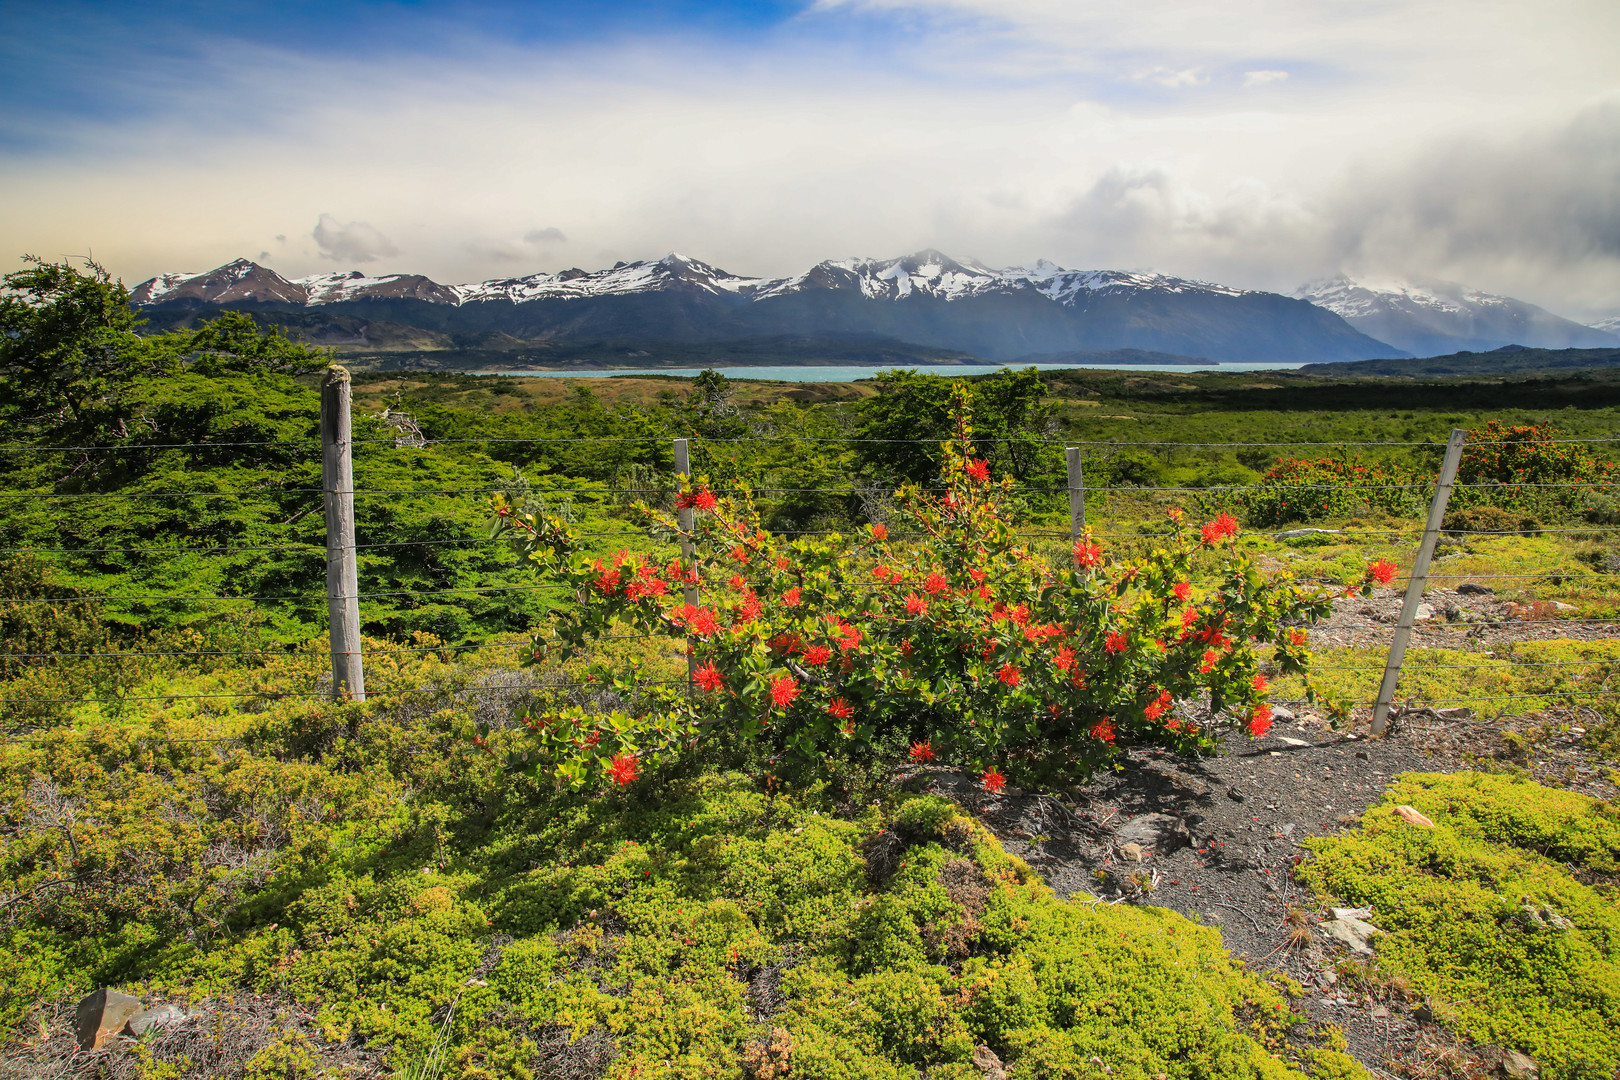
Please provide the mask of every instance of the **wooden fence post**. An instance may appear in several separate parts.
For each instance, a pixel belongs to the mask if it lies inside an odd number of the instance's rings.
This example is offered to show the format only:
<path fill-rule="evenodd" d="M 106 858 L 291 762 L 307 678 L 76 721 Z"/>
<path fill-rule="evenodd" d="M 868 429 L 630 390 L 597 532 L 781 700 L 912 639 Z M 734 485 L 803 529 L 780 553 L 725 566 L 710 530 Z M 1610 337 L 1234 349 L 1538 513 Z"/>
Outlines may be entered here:
<path fill-rule="evenodd" d="M 1067 447 L 1066 452 L 1068 492 L 1071 527 L 1071 538 L 1078 540 L 1084 534 L 1086 526 L 1085 494 L 1081 460 L 1081 451 L 1079 447 Z"/>
<path fill-rule="evenodd" d="M 327 592 L 334 699 L 365 700 L 363 664 L 361 651 L 353 496 L 351 421 L 351 385 L 349 372 L 339 365 L 329 366 L 321 388 L 321 439 L 323 454 L 323 486 L 327 549 Z"/>
<path fill-rule="evenodd" d="M 1371 729 L 1372 735 L 1381 735 L 1387 730 L 1389 713 L 1418 608 L 1422 600 L 1431 559 L 1438 540 L 1441 526 L 1459 466 L 1467 431 L 1463 429 L 1454 429 L 1451 435 L 1423 535 L 1407 586 L 1405 597 L 1374 708 Z"/>
<path fill-rule="evenodd" d="M 691 539 L 695 526 L 695 514 L 693 508 L 689 506 L 677 508 L 678 522 L 681 531 L 680 548 L 683 563 L 692 564 L 695 558 L 695 549 Z M 688 439 L 677 438 L 672 441 L 675 470 L 685 480 L 690 478 Z M 696 606 L 701 598 L 696 582 L 683 581 L 683 599 L 686 604 Z M 688 651 L 689 678 L 695 677 L 696 665 L 695 655 Z"/>

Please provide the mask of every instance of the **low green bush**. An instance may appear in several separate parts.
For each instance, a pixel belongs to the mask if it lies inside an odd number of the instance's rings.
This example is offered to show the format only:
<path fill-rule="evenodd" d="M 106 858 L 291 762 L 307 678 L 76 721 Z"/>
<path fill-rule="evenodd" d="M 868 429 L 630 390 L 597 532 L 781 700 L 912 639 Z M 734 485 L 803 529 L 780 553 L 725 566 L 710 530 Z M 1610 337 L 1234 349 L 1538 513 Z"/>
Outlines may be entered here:
<path fill-rule="evenodd" d="M 1547 1080 L 1610 1080 L 1620 1066 L 1620 909 L 1614 875 L 1620 851 L 1620 808 L 1508 775 L 1466 774 L 1409 774 L 1398 778 L 1382 805 L 1369 810 L 1352 834 L 1308 841 L 1316 857 L 1301 869 L 1302 878 L 1321 892 L 1373 910 L 1372 922 L 1388 932 L 1377 943 L 1379 967 L 1409 979 L 1415 991 L 1448 1004 L 1458 1033 L 1478 1043 L 1513 1047 L 1535 1058 Z M 1408 824 L 1392 812 L 1399 803 L 1412 805 L 1435 822 L 1433 829 Z"/>

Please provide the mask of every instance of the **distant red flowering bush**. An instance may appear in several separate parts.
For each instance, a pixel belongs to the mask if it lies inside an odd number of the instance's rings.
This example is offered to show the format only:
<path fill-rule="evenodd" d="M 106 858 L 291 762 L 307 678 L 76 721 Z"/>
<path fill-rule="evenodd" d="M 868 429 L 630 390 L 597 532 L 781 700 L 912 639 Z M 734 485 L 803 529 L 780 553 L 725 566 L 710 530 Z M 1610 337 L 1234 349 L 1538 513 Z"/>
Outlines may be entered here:
<path fill-rule="evenodd" d="M 1146 743 L 1205 753 L 1233 729 L 1262 734 L 1269 722 L 1259 648 L 1282 673 L 1302 672 L 1308 659 L 1298 625 L 1328 611 L 1329 595 L 1265 573 L 1232 543 L 1239 526 L 1229 514 L 1197 527 L 1172 514 L 1173 529 L 1158 550 L 1136 561 L 1110 560 L 1089 535 L 1055 566 L 1020 543 L 1011 526 L 1012 482 L 991 483 L 968 454 L 970 422 L 961 414 L 938 489 L 904 488 L 895 496 L 904 542 L 877 527 L 857 537 L 802 537 L 791 542 L 762 530 L 746 493 L 701 506 L 702 479 L 681 493 L 698 513 L 690 538 L 696 558 L 663 566 L 626 555 L 599 562 L 576 553 L 574 536 L 563 522 L 498 506 L 499 530 L 546 574 L 573 587 L 577 604 L 555 616 L 555 643 L 568 656 L 627 628 L 685 641 L 695 663 L 692 689 L 644 685 L 634 672 L 598 669 L 597 676 L 635 704 L 633 713 L 566 708 L 532 720 L 514 763 L 547 770 L 574 786 L 624 779 L 627 759 L 642 769 L 713 742 L 765 742 L 772 751 L 814 762 L 833 754 L 889 753 L 976 769 L 992 791 L 1017 776 L 1032 781 L 1089 775 L 1126 745 Z M 674 515 L 647 509 L 654 523 L 679 531 Z M 687 604 L 680 591 L 697 575 L 700 602 Z M 1201 599 L 1192 601 L 1192 578 L 1203 579 Z"/>

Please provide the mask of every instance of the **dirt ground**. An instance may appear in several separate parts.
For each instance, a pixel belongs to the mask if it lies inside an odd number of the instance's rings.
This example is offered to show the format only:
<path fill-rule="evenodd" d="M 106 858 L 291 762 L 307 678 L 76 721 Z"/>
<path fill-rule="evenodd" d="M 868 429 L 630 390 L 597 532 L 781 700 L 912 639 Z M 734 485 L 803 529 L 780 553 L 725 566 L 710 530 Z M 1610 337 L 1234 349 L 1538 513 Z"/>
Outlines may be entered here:
<path fill-rule="evenodd" d="M 1462 1046 L 1442 1028 L 1419 1022 L 1410 1003 L 1384 991 L 1372 992 L 1335 970 L 1350 955 L 1342 946 L 1330 947 L 1319 932 L 1301 951 L 1289 947 L 1289 913 L 1313 927 L 1323 913 L 1292 879 L 1293 867 L 1306 856 L 1303 839 L 1340 833 L 1383 794 L 1395 775 L 1409 771 L 1449 772 L 1486 767 L 1524 767 L 1535 779 L 1609 799 L 1616 795 L 1609 767 L 1581 748 L 1579 733 L 1553 735 L 1534 745 L 1534 760 L 1511 760 L 1501 732 L 1510 727 L 1521 732 L 1550 720 L 1580 725 L 1580 715 L 1541 715 L 1486 721 L 1420 710 L 1397 717 L 1387 737 L 1370 739 L 1365 731 L 1340 733 L 1312 716 L 1276 724 L 1263 740 L 1234 735 L 1219 756 L 1193 760 L 1154 750 L 1133 750 L 1121 758 L 1122 770 L 1076 789 L 1064 803 L 1047 796 L 1009 793 L 994 797 L 960 774 L 930 774 L 911 781 L 958 800 L 996 833 L 1007 849 L 1025 859 L 1060 896 L 1085 893 L 1111 901 L 1161 905 L 1219 929 L 1229 950 L 1256 971 L 1281 970 L 1307 989 L 1295 1007 L 1314 1022 L 1336 1024 L 1348 1039 L 1349 1051 L 1377 1075 L 1490 1076 L 1498 1058 L 1494 1048 Z M 1146 849 L 1139 858 L 1123 845 L 1134 842 Z"/>

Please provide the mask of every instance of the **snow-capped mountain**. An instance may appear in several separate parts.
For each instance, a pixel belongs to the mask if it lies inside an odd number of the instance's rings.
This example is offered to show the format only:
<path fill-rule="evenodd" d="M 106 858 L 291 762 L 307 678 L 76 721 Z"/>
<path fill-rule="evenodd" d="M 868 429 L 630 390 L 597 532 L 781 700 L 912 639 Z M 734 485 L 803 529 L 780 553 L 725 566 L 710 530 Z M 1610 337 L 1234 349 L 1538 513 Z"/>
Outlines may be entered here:
<path fill-rule="evenodd" d="M 1620 335 L 1569 321 L 1527 302 L 1445 284 L 1422 286 L 1406 282 L 1362 283 L 1341 275 L 1305 285 L 1295 294 L 1337 314 L 1361 332 L 1419 356 L 1432 356 L 1464 351 L 1486 351 L 1510 344 L 1544 348 L 1596 347 L 1620 345 Z"/>
<path fill-rule="evenodd" d="M 176 315 L 227 305 L 248 305 L 319 337 L 311 318 L 322 312 L 350 327 L 371 319 L 450 335 L 496 334 L 523 342 L 693 342 L 790 335 L 861 335 L 971 353 L 985 359 L 1006 360 L 1037 353 L 1136 349 L 1237 361 L 1330 361 L 1392 356 L 1400 351 L 1359 333 L 1331 312 L 1298 299 L 1151 273 L 1069 270 L 1043 260 L 1030 266 L 996 269 L 928 250 L 900 258 L 832 260 L 783 278 L 742 277 L 680 254 L 593 271 L 573 270 L 447 286 L 418 275 L 367 276 L 356 270 L 289 280 L 243 259 L 201 275 L 163 274 L 139 285 L 131 296 L 135 304 Z M 289 309 L 305 311 L 297 321 L 275 314 Z M 359 327 L 355 344 L 377 339 Z M 323 340 L 342 340 L 334 329 Z"/>
<path fill-rule="evenodd" d="M 1620 335 L 1620 315 L 1618 315 L 1590 324 L 1592 328 L 1615 334 Z"/>

